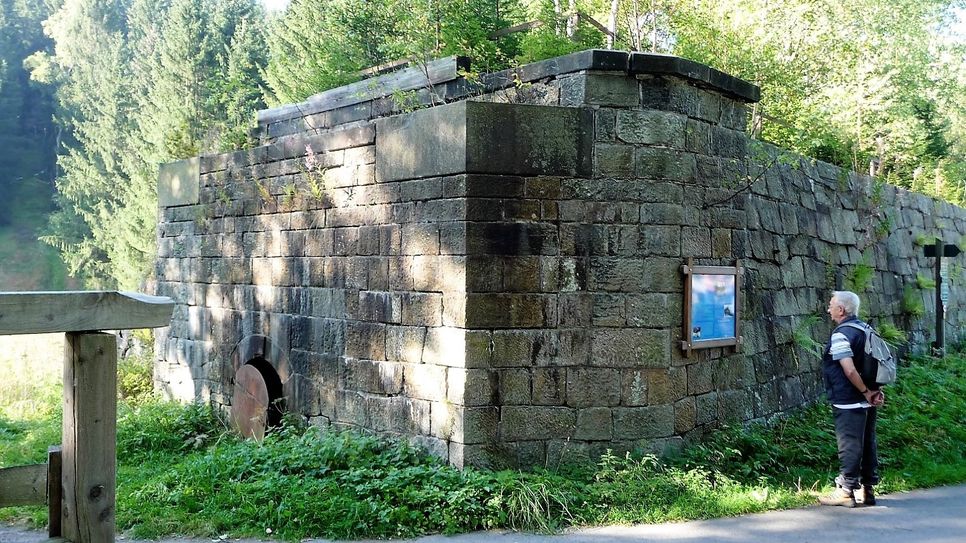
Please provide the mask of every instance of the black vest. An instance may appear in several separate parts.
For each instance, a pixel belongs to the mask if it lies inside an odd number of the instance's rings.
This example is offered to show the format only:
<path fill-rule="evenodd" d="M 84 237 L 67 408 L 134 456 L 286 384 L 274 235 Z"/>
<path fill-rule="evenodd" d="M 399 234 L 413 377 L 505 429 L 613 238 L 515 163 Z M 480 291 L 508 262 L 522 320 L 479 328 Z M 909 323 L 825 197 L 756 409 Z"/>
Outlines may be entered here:
<path fill-rule="evenodd" d="M 833 360 L 830 351 L 831 337 L 823 352 L 823 376 L 828 399 L 831 404 L 851 404 L 865 401 L 865 397 L 854 386 L 847 378 L 839 361 Z M 834 331 L 844 334 L 849 342 L 853 354 L 852 359 L 857 371 L 861 372 L 865 362 L 865 334 L 860 330 L 850 327 L 842 327 L 840 323 Z M 856 317 L 851 317 L 842 322 L 859 321 Z"/>

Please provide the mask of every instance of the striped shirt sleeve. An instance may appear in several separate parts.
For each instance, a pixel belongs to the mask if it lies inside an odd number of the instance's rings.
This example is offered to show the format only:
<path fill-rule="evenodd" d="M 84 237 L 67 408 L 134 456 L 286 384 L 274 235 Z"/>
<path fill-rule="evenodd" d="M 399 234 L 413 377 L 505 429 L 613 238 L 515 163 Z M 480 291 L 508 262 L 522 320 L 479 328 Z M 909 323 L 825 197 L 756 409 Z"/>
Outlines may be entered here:
<path fill-rule="evenodd" d="M 829 352 L 833 360 L 837 361 L 846 358 L 850 358 L 854 356 L 848 339 L 844 334 L 837 332 L 831 336 L 831 342 Z"/>

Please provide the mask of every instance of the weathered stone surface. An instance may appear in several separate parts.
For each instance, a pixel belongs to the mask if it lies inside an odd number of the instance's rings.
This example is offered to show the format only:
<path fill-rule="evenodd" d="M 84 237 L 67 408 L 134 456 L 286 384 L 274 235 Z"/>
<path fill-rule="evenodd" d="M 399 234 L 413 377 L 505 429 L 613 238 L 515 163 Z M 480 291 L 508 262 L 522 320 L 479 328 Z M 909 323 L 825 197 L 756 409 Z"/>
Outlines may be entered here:
<path fill-rule="evenodd" d="M 510 441 L 519 440 L 550 439 L 573 435 L 576 422 L 576 410 L 564 407 L 510 406 L 505 406 L 501 408 L 500 430 L 502 438 Z"/>
<path fill-rule="evenodd" d="M 615 406 L 620 404 L 621 396 L 621 375 L 619 370 L 598 368 L 567 368 L 567 399 L 566 404 L 571 407 Z"/>
<path fill-rule="evenodd" d="M 590 175 L 592 165 L 592 128 L 592 112 L 582 108 L 561 108 L 480 102 L 458 102 L 453 104 L 420 110 L 409 114 L 381 119 L 376 122 L 376 179 L 382 182 L 437 176 L 467 172 L 477 173 Z"/>
<path fill-rule="evenodd" d="M 534 405 L 564 405 L 567 393 L 567 373 L 565 369 L 561 368 L 537 368 L 532 371 L 532 400 Z"/>
<path fill-rule="evenodd" d="M 635 150 L 635 166 L 637 176 L 646 179 L 666 179 L 678 181 L 687 181 L 694 178 L 696 171 L 696 162 L 693 154 L 662 148 L 641 147 Z"/>
<path fill-rule="evenodd" d="M 617 74 L 589 74 L 574 77 L 568 96 L 567 103 L 564 103 L 564 93 L 562 89 L 562 105 L 595 105 L 617 107 L 634 107 L 640 104 L 640 91 L 636 80 Z"/>
<path fill-rule="evenodd" d="M 618 439 L 631 439 L 654 438 L 670 436 L 674 433 L 674 409 L 671 405 L 648 407 L 619 407 L 613 409 L 614 425 L 614 437 Z"/>
<path fill-rule="evenodd" d="M 622 381 L 621 404 L 625 406 L 642 406 L 647 405 L 647 385 L 648 381 L 646 372 L 643 370 L 632 370 L 624 370 L 622 374 Z"/>
<path fill-rule="evenodd" d="M 199 202 L 200 181 L 199 176 L 201 163 L 199 158 L 191 158 L 161 165 L 158 180 L 158 196 L 159 204 L 162 208 L 195 204 Z"/>
<path fill-rule="evenodd" d="M 634 151 L 633 147 L 627 145 L 599 144 L 595 148 L 595 161 L 594 172 L 595 176 L 629 176 L 634 174 Z"/>
<path fill-rule="evenodd" d="M 600 440 L 608 440 L 612 438 L 613 424 L 611 410 L 603 407 L 591 407 L 586 409 L 580 409 L 577 413 L 576 428 L 574 432 L 574 439 L 595 441 Z"/>
<path fill-rule="evenodd" d="M 626 143 L 656 145 L 681 149 L 685 148 L 685 125 L 686 117 L 678 114 L 649 110 L 642 111 L 622 110 L 617 113 L 617 122 L 616 135 L 618 139 Z"/>
<path fill-rule="evenodd" d="M 672 295 L 661 293 L 650 293 L 648 294 L 638 294 L 626 296 L 626 321 L 628 326 L 654 328 L 661 328 L 673 326 L 680 321 L 681 309 L 680 299 Z"/>
<path fill-rule="evenodd" d="M 668 367 L 670 363 L 670 339 L 668 330 L 651 329 L 605 330 L 597 331 L 593 338 L 592 355 L 592 364 L 596 366 L 620 368 L 625 367 L 642 367 L 655 368 Z"/>

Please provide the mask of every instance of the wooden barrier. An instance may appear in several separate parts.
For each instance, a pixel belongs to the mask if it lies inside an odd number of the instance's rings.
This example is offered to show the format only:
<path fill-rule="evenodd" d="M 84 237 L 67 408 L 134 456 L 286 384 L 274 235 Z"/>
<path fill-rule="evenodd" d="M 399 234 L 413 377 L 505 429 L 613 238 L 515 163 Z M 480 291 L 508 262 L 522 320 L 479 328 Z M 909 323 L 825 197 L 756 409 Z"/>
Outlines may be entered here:
<path fill-rule="evenodd" d="M 116 429 L 116 384 L 117 350 L 115 336 L 98 331 L 160 327 L 168 325 L 174 306 L 172 299 L 115 291 L 84 291 L 80 292 L 48 292 L 0 293 L 0 335 L 66 332 L 62 447 L 50 447 L 47 465 L 21 466 L 0 470 L 0 507 L 13 505 L 48 504 L 50 514 L 49 533 L 51 538 L 62 536 L 75 543 L 113 543 L 115 527 Z"/>

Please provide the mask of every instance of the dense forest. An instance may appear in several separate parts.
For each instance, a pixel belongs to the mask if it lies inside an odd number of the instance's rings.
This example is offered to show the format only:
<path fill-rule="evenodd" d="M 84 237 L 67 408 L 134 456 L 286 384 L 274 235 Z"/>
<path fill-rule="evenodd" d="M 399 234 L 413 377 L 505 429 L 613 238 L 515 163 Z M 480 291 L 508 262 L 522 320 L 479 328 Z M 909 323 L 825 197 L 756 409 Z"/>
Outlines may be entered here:
<path fill-rule="evenodd" d="M 960 203 L 966 202 L 966 39 L 952 30 L 958 13 L 966 9 L 964 0 L 551 0 L 293 0 L 283 11 L 267 12 L 257 0 L 0 0 L 0 185 L 6 197 L 0 200 L 0 279 L 6 288 L 62 288 L 66 271 L 89 287 L 138 288 L 149 274 L 154 255 L 157 164 L 200 153 L 246 146 L 256 109 L 301 100 L 319 91 L 359 79 L 363 69 L 401 59 L 420 60 L 454 54 L 472 56 L 474 71 L 491 71 L 591 47 L 671 53 L 702 62 L 761 85 L 763 98 L 754 111 L 751 130 L 760 137 L 813 157 L 879 176 L 895 184 Z M 524 28 L 518 33 L 497 32 L 510 27 Z"/>

